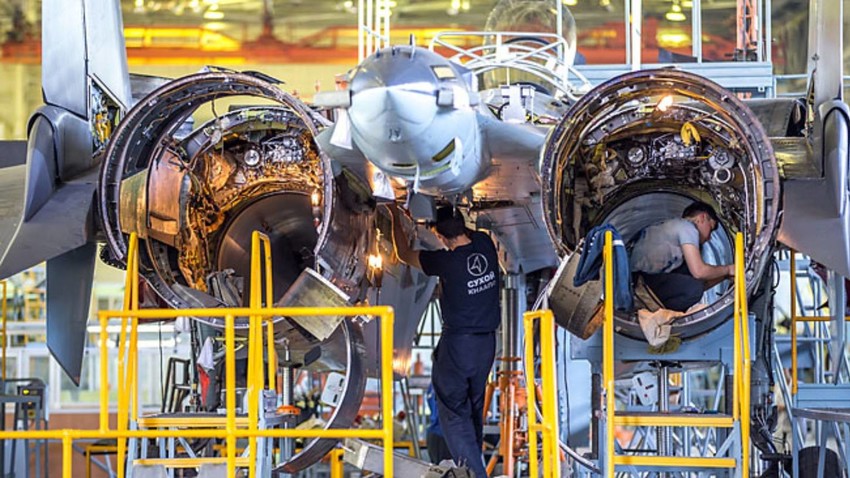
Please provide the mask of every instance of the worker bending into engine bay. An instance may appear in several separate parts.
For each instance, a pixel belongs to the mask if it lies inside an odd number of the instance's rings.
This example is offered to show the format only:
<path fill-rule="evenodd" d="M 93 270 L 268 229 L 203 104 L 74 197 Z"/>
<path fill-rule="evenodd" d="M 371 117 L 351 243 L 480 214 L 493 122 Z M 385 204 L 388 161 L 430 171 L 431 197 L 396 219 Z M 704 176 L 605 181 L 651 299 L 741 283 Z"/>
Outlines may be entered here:
<path fill-rule="evenodd" d="M 718 216 L 711 206 L 703 202 L 694 202 L 685 208 L 680 219 L 671 219 L 651 225 L 639 233 L 630 254 L 631 271 L 641 275 L 645 283 L 661 302 L 664 308 L 675 311 L 684 312 L 700 301 L 705 291 L 728 277 L 734 276 L 734 265 L 712 265 L 704 263 L 701 252 L 701 246 L 710 239 L 712 233 L 719 224 Z"/>

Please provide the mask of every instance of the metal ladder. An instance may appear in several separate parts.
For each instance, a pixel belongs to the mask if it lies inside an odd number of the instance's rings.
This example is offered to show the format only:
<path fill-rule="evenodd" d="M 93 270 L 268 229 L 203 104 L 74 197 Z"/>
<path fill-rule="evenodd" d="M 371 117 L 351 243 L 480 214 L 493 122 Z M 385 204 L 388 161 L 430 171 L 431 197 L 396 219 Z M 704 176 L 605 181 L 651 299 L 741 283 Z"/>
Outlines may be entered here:
<path fill-rule="evenodd" d="M 792 424 L 792 448 L 795 458 L 793 473 L 794 478 L 801 476 L 800 451 L 804 449 L 808 419 L 814 424 L 815 446 L 820 447 L 819 454 L 818 476 L 823 476 L 828 444 L 833 438 L 837 444 L 835 448 L 846 472 L 850 473 L 850 412 L 850 367 L 844 330 L 846 321 L 850 320 L 842 305 L 846 301 L 843 279 L 831 273 L 828 281 L 830 311 L 828 315 L 818 315 L 822 294 L 821 280 L 810 272 L 810 266 L 798 271 L 796 253 L 793 249 L 790 254 L 789 266 L 791 275 L 791 377 L 789 414 Z M 801 382 L 799 377 L 798 350 L 801 343 L 811 345 L 812 367 L 812 382 Z M 802 289 L 807 286 L 812 291 L 812 305 L 805 304 Z M 802 337 L 797 331 L 797 323 L 803 323 Z M 797 315 L 798 306 L 802 315 Z M 826 352 L 832 357 L 827 359 Z"/>
<path fill-rule="evenodd" d="M 604 258 L 604 315 L 602 355 L 603 359 L 603 372 L 605 439 L 602 462 L 605 477 L 614 478 L 615 471 L 623 468 L 635 474 L 639 468 L 665 472 L 715 470 L 727 469 L 742 478 L 749 476 L 750 392 L 750 342 L 744 264 L 744 246 L 742 233 L 736 234 L 735 260 L 734 345 L 733 406 L 731 415 L 653 412 L 625 413 L 615 411 L 614 340 L 613 260 L 612 237 L 610 231 L 605 235 Z M 732 433 L 718 449 L 716 456 L 629 455 L 617 454 L 614 431 L 614 426 L 649 427 L 668 430 L 673 427 L 730 429 Z M 668 396 L 660 396 L 658 400 L 668 400 Z"/>

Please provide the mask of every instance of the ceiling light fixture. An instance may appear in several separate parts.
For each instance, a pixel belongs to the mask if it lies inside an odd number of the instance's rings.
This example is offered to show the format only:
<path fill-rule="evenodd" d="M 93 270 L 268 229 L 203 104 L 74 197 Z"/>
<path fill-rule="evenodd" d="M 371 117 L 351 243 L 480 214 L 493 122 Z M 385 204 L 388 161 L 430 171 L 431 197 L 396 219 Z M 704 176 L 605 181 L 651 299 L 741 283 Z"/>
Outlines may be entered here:
<path fill-rule="evenodd" d="M 682 8 L 678 2 L 679 1 L 674 1 L 672 5 L 670 11 L 666 12 L 665 17 L 668 21 L 677 22 L 685 21 L 687 16 L 682 12 Z"/>
<path fill-rule="evenodd" d="M 567 6 L 576 6 L 578 2 L 578 0 L 562 0 L 562 3 Z"/>
<path fill-rule="evenodd" d="M 673 103 L 673 98 L 671 95 L 667 95 L 662 97 L 660 101 L 656 104 L 656 109 L 661 112 L 666 112 Z"/>
<path fill-rule="evenodd" d="M 224 17 L 224 12 L 220 11 L 217 4 L 213 4 L 204 12 L 203 17 L 206 20 L 222 20 Z"/>
<path fill-rule="evenodd" d="M 446 12 L 448 15 L 453 16 L 457 15 L 460 11 L 461 7 L 461 0 L 451 0 L 450 5 Z"/>

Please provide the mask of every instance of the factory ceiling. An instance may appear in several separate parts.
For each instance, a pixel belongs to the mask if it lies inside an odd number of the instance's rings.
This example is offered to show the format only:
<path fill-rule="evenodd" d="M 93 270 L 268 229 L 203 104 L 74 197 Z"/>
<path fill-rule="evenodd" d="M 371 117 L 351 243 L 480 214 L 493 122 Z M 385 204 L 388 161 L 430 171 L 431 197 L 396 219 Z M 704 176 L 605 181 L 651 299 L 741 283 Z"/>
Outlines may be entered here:
<path fill-rule="evenodd" d="M 356 44 L 357 0 L 121 0 L 125 26 L 137 29 L 128 36 L 127 48 L 152 46 L 157 42 L 148 40 L 157 35 L 168 37 L 161 29 L 183 29 L 184 36 L 190 30 L 213 32 L 219 37 L 206 36 L 205 42 L 220 43 L 225 51 L 231 43 L 238 49 L 251 44 L 267 47 L 270 40 L 281 48 L 295 46 L 320 47 L 343 50 Z M 677 52 L 689 50 L 691 43 L 691 21 L 694 3 L 702 4 L 704 56 L 710 60 L 729 60 L 734 54 L 736 0 L 643 0 L 644 35 L 656 37 L 663 47 Z M 438 29 L 482 30 L 495 24 L 499 29 L 526 30 L 525 25 L 512 24 L 511 13 L 499 19 L 499 5 L 516 0 L 387 0 L 392 10 L 393 43 L 405 42 L 412 33 L 421 45 Z M 574 20 L 579 52 L 583 52 L 589 63 L 622 63 L 623 53 L 605 53 L 610 50 L 624 50 L 625 0 L 560 0 Z M 800 0 L 772 0 L 773 43 L 779 71 L 795 72 L 804 67 L 804 51 L 807 10 L 800 7 Z M 37 38 L 41 0 L 0 0 L 0 30 L 9 39 L 21 39 L 28 30 L 31 38 Z M 557 4 L 546 0 L 539 0 L 543 10 L 550 10 Z M 348 52 L 340 52 L 340 56 L 351 58 Z M 315 61 L 323 61 L 329 57 L 317 57 Z"/>

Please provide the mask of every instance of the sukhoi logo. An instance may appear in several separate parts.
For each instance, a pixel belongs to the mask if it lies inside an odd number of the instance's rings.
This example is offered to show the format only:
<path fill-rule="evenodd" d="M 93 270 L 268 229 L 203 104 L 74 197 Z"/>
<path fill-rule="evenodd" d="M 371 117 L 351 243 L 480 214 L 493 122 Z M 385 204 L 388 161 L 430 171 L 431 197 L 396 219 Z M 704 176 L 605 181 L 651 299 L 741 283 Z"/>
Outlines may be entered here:
<path fill-rule="evenodd" d="M 467 258 L 467 264 L 468 272 L 472 275 L 476 277 L 480 276 L 486 272 L 488 268 L 488 262 L 486 258 L 483 254 L 479 253 L 475 253 Z"/>

